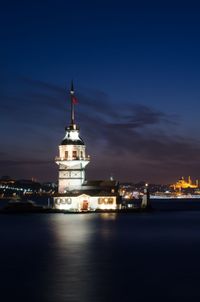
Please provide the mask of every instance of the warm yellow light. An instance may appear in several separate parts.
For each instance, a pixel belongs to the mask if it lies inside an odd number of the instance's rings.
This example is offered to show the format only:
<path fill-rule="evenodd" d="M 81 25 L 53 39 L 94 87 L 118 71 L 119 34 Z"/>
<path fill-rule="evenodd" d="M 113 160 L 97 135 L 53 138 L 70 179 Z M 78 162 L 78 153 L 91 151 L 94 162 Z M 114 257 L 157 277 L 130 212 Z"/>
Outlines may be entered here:
<path fill-rule="evenodd" d="M 191 178 L 189 176 L 188 181 L 184 180 L 183 176 L 181 179 L 176 182 L 176 183 L 171 185 L 171 187 L 173 187 L 175 189 L 183 189 L 192 188 L 196 188 L 199 186 L 196 184 L 192 184 Z"/>

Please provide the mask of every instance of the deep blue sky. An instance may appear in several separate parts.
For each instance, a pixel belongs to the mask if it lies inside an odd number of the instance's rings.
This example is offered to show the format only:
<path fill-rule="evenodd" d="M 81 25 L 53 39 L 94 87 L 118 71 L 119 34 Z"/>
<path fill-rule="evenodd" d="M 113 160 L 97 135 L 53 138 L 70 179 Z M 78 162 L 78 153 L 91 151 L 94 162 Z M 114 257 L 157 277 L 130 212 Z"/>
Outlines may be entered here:
<path fill-rule="evenodd" d="M 60 1 L 8 1 L 1 6 L 0 19 L 0 37 L 1 41 L 0 56 L 0 78 L 1 126 L 0 175 L 8 174 L 15 178 L 27 178 L 34 177 L 41 181 L 57 179 L 57 167 L 54 163 L 54 158 L 58 153 L 58 145 L 64 135 L 64 128 L 69 119 L 69 99 L 67 90 L 73 77 L 79 103 L 76 107 L 77 113 L 77 121 L 81 127 L 81 134 L 87 145 L 87 150 L 91 157 L 91 162 L 87 171 L 88 178 L 108 178 L 111 174 L 121 181 L 173 182 L 182 175 L 190 175 L 195 178 L 200 178 L 200 41 L 200 4 L 196 1 Z"/>

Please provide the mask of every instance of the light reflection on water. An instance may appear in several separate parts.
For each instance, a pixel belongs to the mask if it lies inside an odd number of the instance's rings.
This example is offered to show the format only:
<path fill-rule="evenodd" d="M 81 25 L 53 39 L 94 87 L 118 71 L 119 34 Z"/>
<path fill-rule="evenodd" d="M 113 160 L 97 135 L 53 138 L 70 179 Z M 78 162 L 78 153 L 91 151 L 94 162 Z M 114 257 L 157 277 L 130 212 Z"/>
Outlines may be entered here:
<path fill-rule="evenodd" d="M 89 214 L 67 215 L 62 214 L 42 215 L 6 215 L 0 217 L 1 253 L 1 295 L 2 301 L 47 301 L 51 302 L 92 301 L 145 301 L 152 298 L 156 301 L 174 301 L 180 298 L 183 301 L 200 301 L 199 289 L 200 271 L 200 212 L 179 212 L 175 213 L 127 214 Z"/>
<path fill-rule="evenodd" d="M 118 215 L 116 214 L 118 213 L 102 213 L 98 215 L 102 218 L 100 219 L 109 220 L 116 220 Z"/>
<path fill-rule="evenodd" d="M 64 215 L 59 218 L 59 224 L 57 218 L 52 220 L 55 238 L 54 245 L 56 248 L 51 265 L 50 270 L 54 272 L 53 276 L 50 277 L 47 285 L 54 290 L 47 295 L 48 300 L 50 299 L 58 301 L 65 299 L 75 301 L 97 301 L 98 299 L 96 291 L 100 285 L 101 287 L 102 281 L 100 277 L 99 284 L 97 284 L 96 276 L 100 273 L 98 267 L 103 258 L 97 259 L 94 253 L 98 253 L 101 254 L 101 248 L 103 248 L 99 242 L 99 241 L 106 240 L 115 234 L 114 230 L 112 230 L 106 222 L 110 220 L 112 221 L 116 215 L 108 214 L 92 215 L 81 214 L 76 216 L 72 215 Z M 99 237 L 97 241 L 96 234 L 98 233 Z M 95 223 L 98 219 L 99 224 Z M 100 289 L 99 295 L 102 294 Z M 48 272 L 47 277 L 48 279 L 49 274 Z"/>

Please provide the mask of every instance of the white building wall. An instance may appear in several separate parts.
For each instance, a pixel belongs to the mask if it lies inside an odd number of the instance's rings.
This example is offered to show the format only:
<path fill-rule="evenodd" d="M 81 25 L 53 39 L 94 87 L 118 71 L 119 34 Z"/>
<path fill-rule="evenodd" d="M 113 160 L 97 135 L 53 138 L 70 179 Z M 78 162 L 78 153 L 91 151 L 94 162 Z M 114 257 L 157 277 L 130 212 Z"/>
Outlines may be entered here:
<path fill-rule="evenodd" d="M 54 199 L 54 208 L 56 209 L 72 211 L 82 211 L 87 209 L 85 208 L 84 210 L 84 203 L 88 203 L 88 207 L 87 210 L 90 211 L 94 211 L 98 209 L 103 210 L 110 210 L 117 209 L 117 197 L 115 196 L 90 196 L 85 194 L 81 194 L 83 195 L 68 197 L 70 196 L 64 197 L 66 196 L 56 197 Z M 111 200 L 112 198 L 112 202 L 111 204 Z"/>
<path fill-rule="evenodd" d="M 85 170 L 84 170 L 86 166 L 89 162 L 89 157 L 86 158 L 85 151 L 85 146 L 83 145 L 60 145 L 59 148 L 59 157 L 56 158 L 56 162 L 59 166 L 58 188 L 58 192 L 62 194 L 66 192 L 66 191 L 79 190 L 81 189 L 82 185 L 85 180 Z M 76 151 L 76 155 L 73 154 L 74 151 Z"/>
<path fill-rule="evenodd" d="M 58 185 L 59 190 L 58 190 L 60 194 L 63 194 L 70 190 L 70 191 L 73 190 L 80 190 L 82 186 L 83 180 L 84 182 L 83 178 L 81 179 L 72 179 L 60 178 L 59 176 Z"/>
<path fill-rule="evenodd" d="M 72 160 L 73 158 L 73 151 L 76 151 L 78 159 L 79 158 L 85 159 L 86 155 L 85 154 L 85 146 L 83 145 L 60 145 L 59 148 L 59 156 L 62 160 L 66 158 L 65 153 L 67 150 L 68 154 L 68 160 Z"/>

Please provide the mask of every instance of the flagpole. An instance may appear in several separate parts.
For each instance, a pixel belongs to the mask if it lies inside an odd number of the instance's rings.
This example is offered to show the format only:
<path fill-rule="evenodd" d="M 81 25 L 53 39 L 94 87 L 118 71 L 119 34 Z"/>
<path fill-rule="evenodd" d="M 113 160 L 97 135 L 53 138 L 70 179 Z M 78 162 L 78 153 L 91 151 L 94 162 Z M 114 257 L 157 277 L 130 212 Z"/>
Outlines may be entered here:
<path fill-rule="evenodd" d="M 71 125 L 74 125 L 74 109 L 73 96 L 74 94 L 73 81 L 71 81 L 71 87 L 70 91 L 71 101 Z"/>

